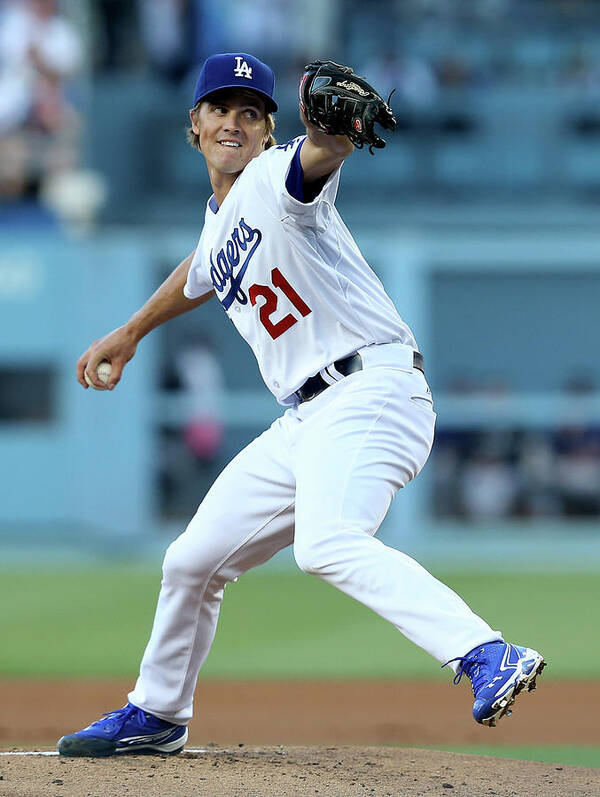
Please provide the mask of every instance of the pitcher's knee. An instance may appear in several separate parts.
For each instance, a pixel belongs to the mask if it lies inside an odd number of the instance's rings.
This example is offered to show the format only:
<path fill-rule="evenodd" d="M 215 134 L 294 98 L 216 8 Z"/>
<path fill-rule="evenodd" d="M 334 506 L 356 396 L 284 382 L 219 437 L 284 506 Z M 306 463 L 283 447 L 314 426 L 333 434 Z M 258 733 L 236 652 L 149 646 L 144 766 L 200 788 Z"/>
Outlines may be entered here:
<path fill-rule="evenodd" d="M 218 559 L 213 546 L 208 546 L 201 540 L 192 539 L 184 533 L 168 546 L 163 562 L 163 579 L 168 582 L 180 582 L 201 581 L 209 574 L 214 571 L 218 563 Z"/>
<path fill-rule="evenodd" d="M 297 539 L 294 543 L 293 551 L 295 560 L 298 566 L 303 572 L 320 576 L 326 575 L 335 565 L 336 558 L 329 540 L 321 540 L 306 542 Z"/>

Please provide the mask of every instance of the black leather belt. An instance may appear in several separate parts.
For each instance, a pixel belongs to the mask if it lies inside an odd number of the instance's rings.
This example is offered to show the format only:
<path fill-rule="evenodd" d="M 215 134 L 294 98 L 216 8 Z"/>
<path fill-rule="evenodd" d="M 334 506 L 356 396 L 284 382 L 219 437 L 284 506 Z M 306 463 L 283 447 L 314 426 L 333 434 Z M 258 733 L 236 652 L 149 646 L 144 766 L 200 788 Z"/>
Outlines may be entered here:
<path fill-rule="evenodd" d="M 318 373 L 308 379 L 295 393 L 300 403 L 314 398 L 326 389 L 330 384 Z M 328 369 L 333 369 L 345 377 L 355 372 L 362 370 L 363 366 L 361 357 L 359 353 L 355 353 L 333 363 L 333 366 L 328 366 Z M 413 355 L 413 366 L 424 373 L 424 358 L 420 352 L 414 350 Z M 334 376 L 331 376 L 337 381 L 340 380 Z"/>

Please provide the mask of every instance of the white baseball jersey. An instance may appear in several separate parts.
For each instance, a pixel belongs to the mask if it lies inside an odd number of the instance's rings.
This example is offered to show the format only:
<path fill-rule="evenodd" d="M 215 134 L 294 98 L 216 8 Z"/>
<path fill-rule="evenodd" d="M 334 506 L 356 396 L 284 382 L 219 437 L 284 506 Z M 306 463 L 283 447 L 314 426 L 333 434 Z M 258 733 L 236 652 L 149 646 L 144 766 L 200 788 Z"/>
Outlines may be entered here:
<path fill-rule="evenodd" d="M 302 197 L 297 153 L 302 138 L 264 152 L 247 165 L 218 209 L 210 199 L 205 225 L 184 290 L 190 299 L 214 289 L 225 310 L 254 351 L 266 383 L 280 402 L 294 404 L 223 469 L 183 534 L 169 546 L 164 562 L 162 587 L 153 628 L 130 703 L 178 726 L 192 718 L 194 688 L 215 634 L 225 584 L 292 544 L 298 567 L 330 583 L 373 610 L 438 659 L 458 669 L 461 658 L 478 645 L 503 638 L 451 591 L 406 555 L 374 538 L 395 494 L 419 473 L 431 450 L 436 416 L 425 376 L 411 363 L 415 341 L 333 207 L 340 173 L 332 173 L 316 200 L 304 204 L 291 194 Z M 316 372 L 360 348 L 364 368 L 339 380 L 310 401 L 296 402 L 291 394 Z"/>
<path fill-rule="evenodd" d="M 294 404 L 293 393 L 312 375 L 339 359 L 367 345 L 398 341 L 417 348 L 413 335 L 399 315 L 377 276 L 366 262 L 335 207 L 341 167 L 333 172 L 314 201 L 304 203 L 290 195 L 285 183 L 293 159 L 305 135 L 284 144 L 266 150 L 246 166 L 218 209 L 213 195 L 207 204 L 204 227 L 190 268 L 184 292 L 188 298 L 196 298 L 214 288 L 223 307 L 256 356 L 264 382 L 281 404 Z"/>

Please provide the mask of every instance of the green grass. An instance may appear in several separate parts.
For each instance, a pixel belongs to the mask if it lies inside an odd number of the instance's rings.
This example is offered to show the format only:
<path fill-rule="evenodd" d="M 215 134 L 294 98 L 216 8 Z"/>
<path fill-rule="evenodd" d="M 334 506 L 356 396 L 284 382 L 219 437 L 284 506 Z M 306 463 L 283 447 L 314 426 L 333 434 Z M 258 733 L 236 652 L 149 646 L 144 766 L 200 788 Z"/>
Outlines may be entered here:
<path fill-rule="evenodd" d="M 257 570 L 227 587 L 216 641 L 202 676 L 230 678 L 449 678 L 433 659 L 408 641 L 385 621 L 316 578 L 294 571 Z M 133 677 L 137 672 L 140 657 L 148 638 L 159 588 L 159 569 L 102 566 L 51 571 L 37 568 L 26 571 L 0 570 L 0 615 L 3 619 L 0 646 L 0 675 L 18 677 Z M 550 664 L 545 678 L 598 678 L 600 674 L 600 636 L 588 632 L 595 625 L 598 602 L 598 578 L 592 574 L 487 574 L 435 573 L 464 597 L 471 607 L 512 640 L 542 649 Z M 572 656 L 572 650 L 586 649 L 586 656 Z"/>
<path fill-rule="evenodd" d="M 487 746 L 483 745 L 471 746 L 436 746 L 429 749 L 445 750 L 453 752 L 481 755 L 521 760 L 527 760 L 554 763 L 559 766 L 566 765 L 600 768 L 600 747 L 582 746 L 557 746 L 553 745 L 537 746 L 520 746 L 516 747 L 510 746 Z"/>

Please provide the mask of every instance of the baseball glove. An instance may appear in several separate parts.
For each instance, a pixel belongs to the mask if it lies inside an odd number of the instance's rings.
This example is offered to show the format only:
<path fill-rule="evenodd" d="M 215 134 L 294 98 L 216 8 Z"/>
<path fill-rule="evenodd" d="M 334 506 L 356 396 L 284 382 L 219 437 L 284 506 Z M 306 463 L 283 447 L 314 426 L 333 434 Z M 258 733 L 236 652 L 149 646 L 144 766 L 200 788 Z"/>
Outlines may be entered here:
<path fill-rule="evenodd" d="M 374 131 L 374 124 L 378 123 L 387 130 L 393 131 L 396 127 L 396 120 L 388 103 L 391 95 L 386 102 L 365 79 L 355 74 L 351 68 L 331 61 L 316 60 L 307 65 L 299 86 L 300 106 L 308 122 L 330 135 L 346 135 L 359 150 L 366 144 L 373 155 L 373 148 L 384 148 L 387 142 Z"/>

